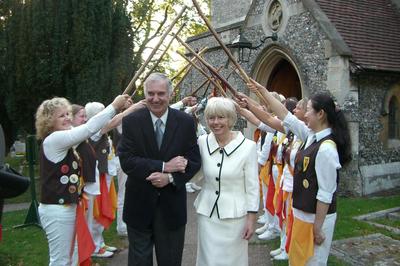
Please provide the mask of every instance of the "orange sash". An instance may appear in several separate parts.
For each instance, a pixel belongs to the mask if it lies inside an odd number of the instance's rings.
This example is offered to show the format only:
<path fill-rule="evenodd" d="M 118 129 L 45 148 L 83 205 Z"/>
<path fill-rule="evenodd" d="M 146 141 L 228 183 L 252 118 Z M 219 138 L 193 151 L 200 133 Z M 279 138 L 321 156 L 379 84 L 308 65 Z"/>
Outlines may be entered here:
<path fill-rule="evenodd" d="M 91 255 L 95 250 L 95 246 L 85 218 L 85 214 L 84 214 L 87 204 L 86 200 L 82 199 L 77 205 L 76 212 L 76 235 L 78 247 L 78 252 L 79 262 L 78 260 L 80 266 L 91 266 Z M 74 246 L 75 241 L 73 241 Z"/>
<path fill-rule="evenodd" d="M 275 214 L 275 210 L 273 202 L 275 191 L 275 186 L 273 178 L 270 172 L 269 179 L 268 190 L 267 194 L 266 205 L 265 203 L 266 208 L 269 212 L 270 214 L 274 216 Z"/>
<path fill-rule="evenodd" d="M 101 224 L 107 230 L 112 223 L 115 217 L 115 215 L 113 211 L 113 205 L 110 199 L 109 191 L 108 190 L 106 178 L 106 174 L 102 173 L 101 175 L 100 173 L 100 190 L 101 194 L 96 197 L 94 204 L 94 216 L 97 222 Z"/>
<path fill-rule="evenodd" d="M 273 201 L 274 207 L 276 210 L 277 206 L 277 198 L 279 194 L 280 190 L 280 182 L 282 178 L 283 174 L 283 165 L 281 164 L 276 164 L 276 165 L 278 169 L 278 174 L 277 181 L 275 185 L 275 191 Z"/>
<path fill-rule="evenodd" d="M 289 251 L 289 264 L 292 266 L 304 266 L 308 260 L 312 257 L 314 253 L 313 224 L 305 222 L 296 218 L 294 218 L 293 226 L 291 234 L 290 244 Z"/>

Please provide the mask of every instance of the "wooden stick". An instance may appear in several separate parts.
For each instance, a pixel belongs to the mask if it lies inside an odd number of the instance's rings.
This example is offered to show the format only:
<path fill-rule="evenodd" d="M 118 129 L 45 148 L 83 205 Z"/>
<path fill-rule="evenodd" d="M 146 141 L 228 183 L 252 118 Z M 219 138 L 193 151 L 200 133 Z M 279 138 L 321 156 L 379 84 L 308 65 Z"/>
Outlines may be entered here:
<path fill-rule="evenodd" d="M 174 77 L 172 77 L 171 81 L 172 81 L 181 75 L 188 67 L 191 68 L 191 64 L 187 63 L 181 70 L 179 70 L 177 74 L 176 73 Z M 208 49 L 209 48 L 205 47 L 204 48 L 200 50 L 199 55 L 203 55 Z M 196 58 L 191 59 L 195 61 L 192 62 L 194 62 L 198 59 Z"/>
<path fill-rule="evenodd" d="M 183 7 L 177 16 L 172 22 L 161 37 L 158 43 L 153 49 L 150 55 L 136 73 L 124 91 L 123 94 L 129 94 L 136 81 L 142 73 L 147 65 L 150 61 L 169 33 L 172 30 L 176 23 L 180 18 L 183 14 L 187 7 L 183 5 Z"/>
<path fill-rule="evenodd" d="M 178 89 L 180 85 L 189 73 L 192 66 L 192 64 L 188 63 L 187 68 L 185 73 L 175 86 L 176 91 Z M 201 56 L 209 49 L 206 47 L 204 48 L 200 51 L 198 55 Z M 191 60 L 190 61 L 194 63 L 197 61 L 197 58 L 195 57 Z"/>
<path fill-rule="evenodd" d="M 197 88 L 192 92 L 191 93 L 190 95 L 195 97 L 196 96 L 198 91 L 206 84 L 210 82 L 210 79 L 206 78 L 206 80 Z"/>
<path fill-rule="evenodd" d="M 190 46 L 185 43 L 179 36 L 177 36 L 177 40 L 188 50 L 204 65 L 205 65 L 212 74 L 218 77 L 222 82 L 226 84 L 228 90 L 236 97 L 237 93 L 235 89 L 228 83 L 228 81 L 219 74 L 214 67 L 207 62 L 202 58 L 197 55 Z"/>
<path fill-rule="evenodd" d="M 219 90 L 222 95 L 226 98 L 228 98 L 228 96 L 221 86 L 217 80 L 216 85 L 217 89 Z"/>
<path fill-rule="evenodd" d="M 236 67 L 240 72 L 247 84 L 250 80 L 248 76 L 237 61 L 236 61 L 234 57 L 219 37 L 217 33 L 214 29 L 209 21 L 202 11 L 199 5 L 196 0 L 192 0 L 192 1 L 200 16 L 203 20 L 212 34 L 213 34 L 215 38 L 227 55 L 230 60 Z"/>
<path fill-rule="evenodd" d="M 197 92 L 208 82 L 210 82 L 210 78 L 207 77 L 205 81 L 196 89 L 192 92 L 191 93 L 190 95 L 192 96 L 196 96 Z M 217 68 L 218 73 L 222 68 L 224 66 L 222 66 L 218 69 Z"/>
<path fill-rule="evenodd" d="M 215 82 L 212 78 L 211 79 L 205 71 L 189 59 L 182 53 L 178 51 L 176 52 L 180 55 L 195 68 L 209 80 L 210 80 L 210 82 L 216 86 L 216 80 Z"/>
<path fill-rule="evenodd" d="M 175 38 L 182 30 L 186 25 L 187 24 L 183 24 L 178 30 L 175 34 L 173 34 L 171 39 L 168 43 L 165 49 L 158 59 L 157 61 L 143 78 L 143 80 L 146 80 L 148 77 L 154 70 L 159 64 L 161 61 L 163 57 L 167 52 L 169 48 L 173 42 Z"/>
<path fill-rule="evenodd" d="M 196 0 L 192 0 L 192 1 L 200 16 L 203 20 L 208 28 L 227 55 L 229 59 L 236 67 L 239 71 L 240 72 L 240 76 L 244 79 L 245 83 L 249 83 L 250 82 L 250 78 L 249 77 L 240 65 L 235 59 L 229 50 L 222 41 L 219 37 L 217 33 L 207 18 L 202 11 L 199 5 Z M 259 99 L 266 105 L 268 105 L 267 102 L 259 91 L 257 91 L 256 94 Z"/>

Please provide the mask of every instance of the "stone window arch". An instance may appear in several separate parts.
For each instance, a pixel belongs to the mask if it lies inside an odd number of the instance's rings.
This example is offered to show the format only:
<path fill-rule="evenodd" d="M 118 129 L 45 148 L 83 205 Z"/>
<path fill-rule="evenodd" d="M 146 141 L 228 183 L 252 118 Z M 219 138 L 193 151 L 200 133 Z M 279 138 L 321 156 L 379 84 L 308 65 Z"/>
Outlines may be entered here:
<path fill-rule="evenodd" d="M 387 92 L 383 103 L 383 107 L 382 116 L 381 120 L 383 127 L 381 134 L 381 141 L 385 144 L 386 148 L 391 149 L 400 147 L 400 83 L 392 88 Z"/>

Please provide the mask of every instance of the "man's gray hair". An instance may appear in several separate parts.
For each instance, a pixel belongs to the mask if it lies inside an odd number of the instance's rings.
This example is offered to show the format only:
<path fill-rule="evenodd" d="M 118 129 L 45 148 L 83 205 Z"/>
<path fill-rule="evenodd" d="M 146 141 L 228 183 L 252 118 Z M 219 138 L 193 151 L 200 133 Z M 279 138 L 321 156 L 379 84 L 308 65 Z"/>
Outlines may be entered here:
<path fill-rule="evenodd" d="M 147 95 L 147 91 L 149 84 L 155 81 L 164 81 L 166 82 L 169 95 L 170 96 L 171 96 L 173 91 L 172 84 L 172 83 L 168 77 L 164 74 L 156 72 L 155 72 L 151 74 L 150 74 L 148 78 L 145 80 L 144 85 L 144 93 L 146 97 Z"/>

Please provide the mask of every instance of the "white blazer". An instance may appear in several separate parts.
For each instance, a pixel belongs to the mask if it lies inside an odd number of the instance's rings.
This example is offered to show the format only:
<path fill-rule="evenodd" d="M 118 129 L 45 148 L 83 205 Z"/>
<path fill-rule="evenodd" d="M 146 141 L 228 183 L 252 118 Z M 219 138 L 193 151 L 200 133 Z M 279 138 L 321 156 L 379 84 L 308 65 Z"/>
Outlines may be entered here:
<path fill-rule="evenodd" d="M 249 212 L 257 212 L 259 208 L 259 184 L 258 179 L 256 143 L 255 142 L 245 138 L 241 132 L 234 132 L 238 135 L 227 145 L 221 149 L 218 144 L 213 133 L 207 135 L 199 136 L 198 141 L 202 162 L 202 169 L 205 181 L 202 189 L 194 203 L 197 213 L 211 217 L 214 210 L 220 219 L 242 217 Z"/>

